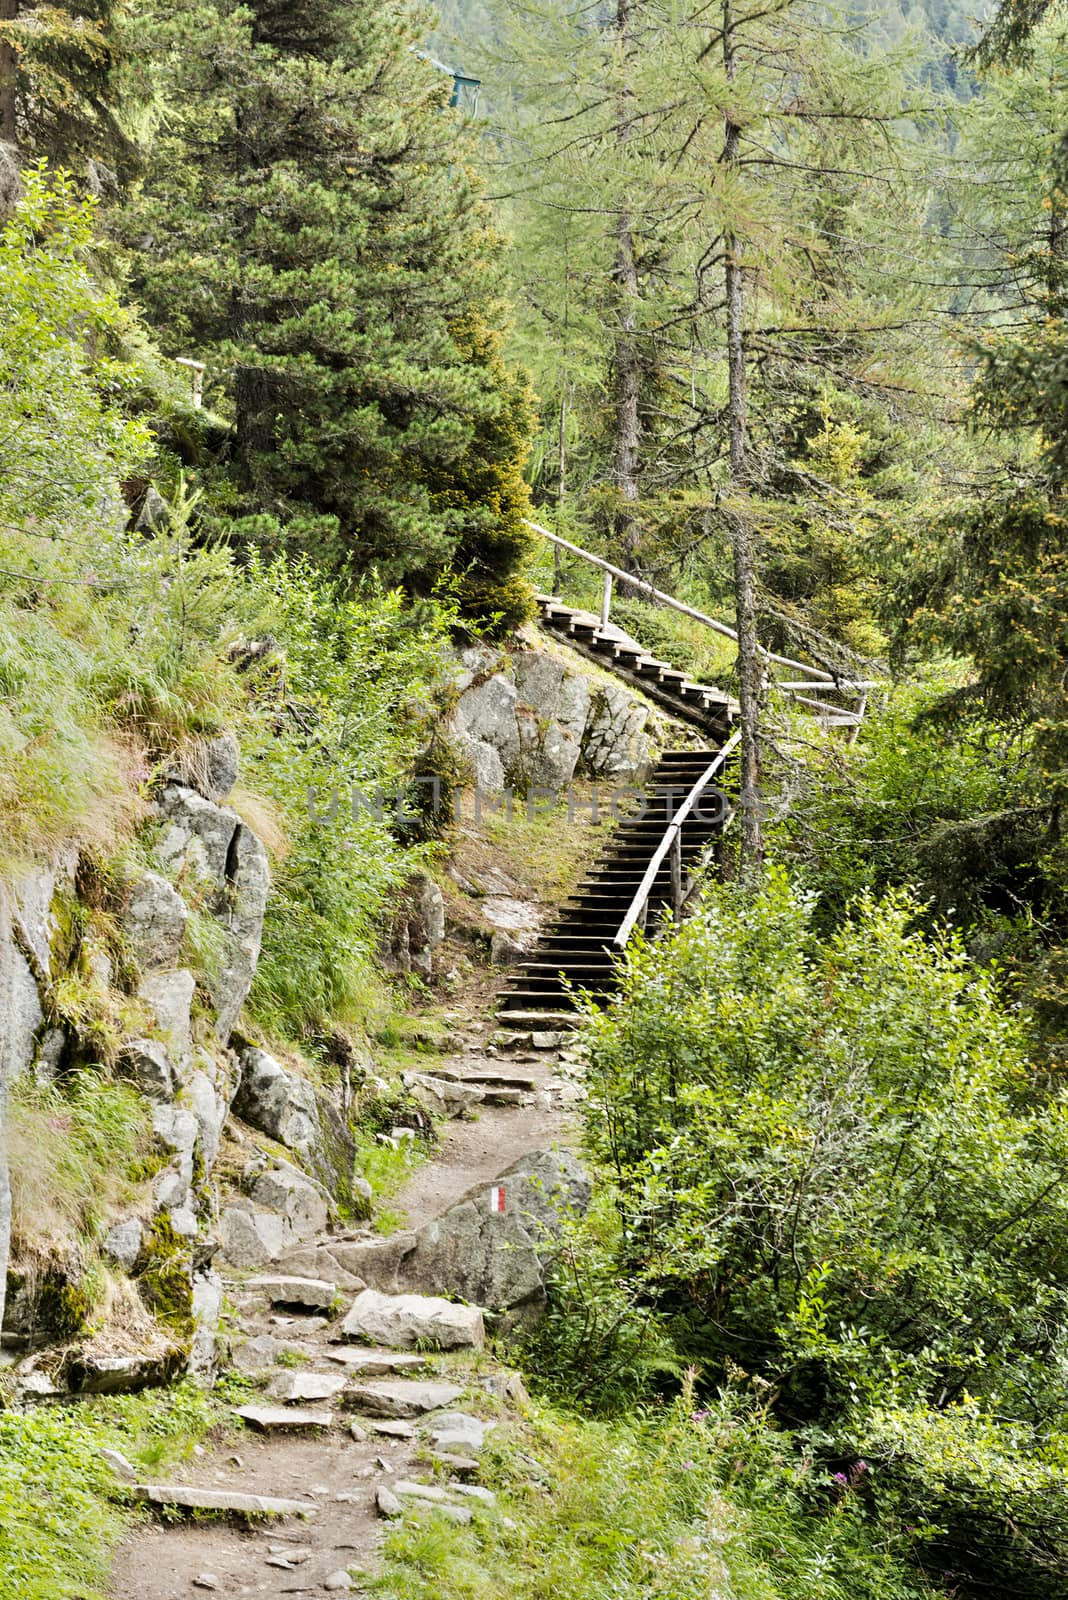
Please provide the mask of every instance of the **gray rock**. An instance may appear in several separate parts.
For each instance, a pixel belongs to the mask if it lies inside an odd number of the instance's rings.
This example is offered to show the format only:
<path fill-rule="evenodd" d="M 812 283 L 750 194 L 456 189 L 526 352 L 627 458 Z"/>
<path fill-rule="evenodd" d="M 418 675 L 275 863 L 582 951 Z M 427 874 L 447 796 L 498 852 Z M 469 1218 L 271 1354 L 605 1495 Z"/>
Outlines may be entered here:
<path fill-rule="evenodd" d="M 515 656 L 516 685 L 520 704 L 517 719 L 521 750 L 520 765 L 525 783 L 555 791 L 565 788 L 572 781 L 580 757 L 590 698 L 589 684 L 583 676 L 569 673 L 561 661 L 544 653 L 528 652 Z"/>
<path fill-rule="evenodd" d="M 160 1041 L 136 1038 L 128 1041 L 121 1049 L 117 1064 L 119 1073 L 134 1083 L 143 1094 L 152 1099 L 167 1101 L 172 1100 L 176 1088 L 174 1071 L 167 1049 Z"/>
<path fill-rule="evenodd" d="M 495 794 L 504 790 L 506 781 L 504 764 L 498 751 L 486 741 L 471 738 L 461 733 L 455 740 L 461 756 L 465 758 L 471 770 L 471 781 L 477 789 L 486 794 Z"/>
<path fill-rule="evenodd" d="M 262 1268 L 276 1262 L 282 1254 L 288 1242 L 284 1218 L 275 1213 L 258 1211 L 237 1205 L 225 1207 L 220 1214 L 217 1228 L 221 1254 L 227 1263 L 234 1267 L 245 1270 Z"/>
<path fill-rule="evenodd" d="M 61 1027 L 50 1027 L 43 1030 L 38 1040 L 33 1066 L 35 1075 L 40 1082 L 53 1082 L 59 1071 L 67 1044 L 67 1035 Z"/>
<path fill-rule="evenodd" d="M 582 744 L 582 762 L 587 773 L 594 777 L 608 777 L 633 781 L 640 779 L 649 765 L 655 744 L 649 732 L 659 724 L 648 704 L 618 684 L 599 685 L 591 698 Z"/>
<path fill-rule="evenodd" d="M 319 1135 L 319 1112 L 315 1089 L 308 1080 L 284 1068 L 273 1056 L 257 1048 L 248 1048 L 240 1057 L 241 1079 L 232 1104 L 233 1112 L 260 1132 L 297 1152 L 306 1153 L 313 1147 Z"/>
<path fill-rule="evenodd" d="M 216 1369 L 218 1332 L 224 1298 L 222 1280 L 213 1270 L 194 1275 L 192 1286 L 192 1307 L 195 1324 L 195 1329 L 189 1361 L 189 1373 L 195 1377 L 208 1380 Z"/>
<path fill-rule="evenodd" d="M 284 1217 L 290 1239 L 302 1240 L 325 1232 L 329 1222 L 330 1210 L 319 1186 L 292 1167 L 268 1169 L 257 1178 L 251 1189 L 251 1197 L 257 1206 L 277 1211 Z"/>
<path fill-rule="evenodd" d="M 323 1588 L 328 1591 L 337 1592 L 354 1590 L 356 1586 L 355 1581 L 347 1570 L 339 1569 L 326 1577 L 323 1583 Z"/>
<path fill-rule="evenodd" d="M 192 973 L 184 968 L 172 971 L 155 971 L 146 975 L 138 985 L 137 994 L 149 1009 L 175 1060 L 179 1065 L 189 1058 L 191 1047 L 191 1006 L 195 988 L 195 981 Z"/>
<path fill-rule="evenodd" d="M 401 1501 L 390 1489 L 383 1485 L 377 1489 L 375 1499 L 377 1510 L 382 1517 L 393 1520 L 403 1516 L 403 1506 Z"/>
<path fill-rule="evenodd" d="M 416 1099 L 430 1111 L 452 1118 L 463 1116 L 482 1104 L 485 1098 L 484 1092 L 476 1086 L 465 1084 L 456 1080 L 418 1072 L 407 1072 L 403 1074 L 403 1082 Z"/>
<path fill-rule="evenodd" d="M 157 873 L 147 872 L 135 883 L 129 894 L 122 915 L 122 930 L 133 958 L 141 970 L 156 967 L 174 967 L 177 962 L 189 914 L 185 903 L 168 881 Z"/>
<path fill-rule="evenodd" d="M 446 1412 L 429 1424 L 427 1430 L 433 1443 L 438 1449 L 449 1452 L 464 1451 L 476 1454 L 482 1449 L 486 1436 L 496 1425 L 493 1421 L 485 1420 L 461 1412 Z"/>
<path fill-rule="evenodd" d="M 161 1506 L 250 1517 L 299 1515 L 307 1517 L 315 1516 L 320 1508 L 312 1501 L 239 1493 L 233 1491 L 177 1485 L 143 1484 L 133 1487 L 132 1494 L 135 1500 Z"/>
<path fill-rule="evenodd" d="M 115 1223 L 104 1238 L 101 1245 L 102 1253 L 127 1271 L 132 1269 L 141 1251 L 144 1229 L 140 1219 L 135 1217 Z"/>
<path fill-rule="evenodd" d="M 110 1467 L 115 1476 L 122 1482 L 133 1483 L 137 1481 L 137 1474 L 133 1466 L 123 1454 L 117 1450 L 103 1447 L 98 1453 L 101 1460 Z"/>
<path fill-rule="evenodd" d="M 32 970 L 22 951 L 12 945 L 8 954 L 7 1007 L 2 1025 L 7 1037 L 7 1053 L 10 1063 L 10 1082 L 27 1071 L 34 1058 L 37 1032 L 45 1021 L 37 985 Z"/>
<path fill-rule="evenodd" d="M 467 1498 L 474 1499 L 490 1507 L 495 1506 L 497 1497 L 494 1492 L 481 1486 L 450 1482 L 448 1486 L 448 1492 L 453 1495 L 457 1495 Z"/>
<path fill-rule="evenodd" d="M 158 802 L 163 825 L 155 850 L 156 858 L 169 876 L 205 894 L 209 908 L 215 915 L 224 912 L 230 851 L 239 822 L 236 813 L 218 806 L 185 785 L 171 783 L 164 788 Z"/>
<path fill-rule="evenodd" d="M 365 1377 L 385 1376 L 393 1373 L 418 1371 L 426 1367 L 428 1359 L 421 1354 L 379 1350 L 367 1350 L 357 1347 L 339 1346 L 323 1351 L 327 1358 Z"/>
<path fill-rule="evenodd" d="M 268 1388 L 271 1398 L 288 1405 L 313 1403 L 334 1400 L 342 1391 L 348 1382 L 347 1375 L 309 1372 L 305 1373 L 282 1372 L 272 1381 Z"/>
<path fill-rule="evenodd" d="M 518 694 L 514 683 L 501 674 L 496 674 L 482 683 L 472 685 L 461 694 L 455 708 L 453 721 L 456 732 L 470 740 L 488 745 L 499 755 L 505 774 L 517 766 L 520 754 L 520 740 L 516 717 Z"/>
<path fill-rule="evenodd" d="M 234 1369 L 242 1373 L 251 1374 L 261 1373 L 269 1370 L 275 1366 L 278 1357 L 286 1348 L 285 1342 L 277 1339 L 270 1335 L 263 1334 L 237 1342 L 231 1347 L 230 1362 Z"/>
<path fill-rule="evenodd" d="M 378 1435 L 396 1439 L 408 1440 L 416 1438 L 416 1431 L 410 1422 L 402 1420 L 377 1420 L 369 1424 L 372 1431 Z"/>
<path fill-rule="evenodd" d="M 210 1591 L 217 1591 L 221 1586 L 219 1578 L 215 1574 L 204 1572 L 194 1577 L 192 1581 L 193 1587 Z"/>
<path fill-rule="evenodd" d="M 546 1300 L 545 1273 L 556 1251 L 566 1216 L 584 1214 L 591 1198 L 591 1184 L 579 1161 L 568 1151 L 542 1151 L 524 1158 L 496 1179 L 494 1186 L 505 1190 L 505 1212 L 490 1210 L 490 1186 L 480 1187 L 436 1219 L 417 1230 L 397 1233 L 384 1241 L 346 1247 L 344 1260 L 373 1290 L 422 1294 L 455 1294 L 472 1303 L 496 1310 L 522 1313 L 539 1310 Z"/>
<path fill-rule="evenodd" d="M 239 823 L 234 833 L 228 863 L 230 870 L 225 901 L 216 914 L 227 931 L 226 953 L 211 983 L 211 992 L 217 1015 L 216 1031 L 223 1043 L 228 1039 L 249 991 L 260 953 L 264 918 L 271 880 L 266 849 L 255 833 L 243 823 Z"/>
<path fill-rule="evenodd" d="M 406 1380 L 355 1383 L 346 1390 L 346 1402 L 355 1409 L 369 1415 L 387 1418 L 406 1419 L 444 1408 L 460 1398 L 464 1390 L 454 1384 Z"/>
<path fill-rule="evenodd" d="M 402 1348 L 423 1345 L 446 1349 L 470 1347 L 481 1349 L 486 1339 L 482 1312 L 476 1306 L 465 1306 L 441 1299 L 411 1295 L 391 1296 L 365 1289 L 358 1297 L 338 1330 L 342 1340 L 371 1342 Z"/>
<path fill-rule="evenodd" d="M 227 1113 L 227 1100 L 204 1070 L 196 1070 L 181 1095 L 186 1099 L 198 1125 L 198 1144 L 205 1177 L 209 1176 L 216 1160 Z"/>
<path fill-rule="evenodd" d="M 65 1364 L 63 1374 L 72 1393 L 90 1395 L 108 1395 L 136 1393 L 148 1388 L 159 1387 L 176 1377 L 184 1361 L 183 1353 L 175 1348 L 162 1352 L 147 1354 L 106 1356 L 75 1354 Z"/>
<path fill-rule="evenodd" d="M 245 1280 L 243 1287 L 247 1290 L 263 1295 L 273 1305 L 291 1305 L 316 1310 L 328 1310 L 337 1295 L 337 1285 L 331 1282 L 286 1276 L 260 1276 Z"/>

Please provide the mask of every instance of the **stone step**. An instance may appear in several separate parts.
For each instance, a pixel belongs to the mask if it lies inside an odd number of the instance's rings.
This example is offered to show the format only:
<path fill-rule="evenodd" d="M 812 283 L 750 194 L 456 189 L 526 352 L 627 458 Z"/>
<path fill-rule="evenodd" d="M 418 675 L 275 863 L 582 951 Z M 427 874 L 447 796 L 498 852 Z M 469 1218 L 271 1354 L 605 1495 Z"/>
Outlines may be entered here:
<path fill-rule="evenodd" d="M 272 1380 L 268 1387 L 268 1392 L 272 1398 L 288 1406 L 333 1400 L 342 1393 L 350 1379 L 347 1373 L 290 1372 L 280 1374 Z"/>
<path fill-rule="evenodd" d="M 130 1492 L 135 1500 L 153 1505 L 252 1518 L 295 1516 L 311 1517 L 318 1513 L 319 1507 L 315 1502 L 216 1489 L 177 1485 L 141 1484 L 133 1487 Z"/>
<path fill-rule="evenodd" d="M 284 1406 L 271 1407 L 267 1406 L 248 1405 L 231 1409 L 233 1414 L 257 1431 L 265 1433 L 289 1430 L 307 1430 L 333 1427 L 337 1419 L 332 1412 L 322 1410 L 302 1409 Z"/>
<path fill-rule="evenodd" d="M 239 1285 L 240 1289 L 262 1293 L 273 1306 L 289 1306 L 321 1311 L 329 1309 L 337 1296 L 338 1288 L 336 1283 L 325 1280 L 283 1275 L 263 1275 L 243 1280 Z"/>
<path fill-rule="evenodd" d="M 365 1289 L 356 1298 L 338 1330 L 339 1342 L 368 1342 L 401 1349 L 416 1346 L 449 1349 L 471 1347 L 481 1349 L 485 1342 L 484 1318 L 481 1308 L 454 1303 L 438 1297 L 413 1295 L 391 1295 Z"/>
<path fill-rule="evenodd" d="M 345 1390 L 344 1405 L 371 1416 L 398 1419 L 409 1419 L 444 1409 L 462 1396 L 464 1390 L 457 1385 L 443 1382 L 422 1382 L 411 1380 L 397 1380 L 352 1384 Z"/>
<path fill-rule="evenodd" d="M 336 1346 L 323 1352 L 327 1358 L 367 1377 L 385 1376 L 393 1373 L 416 1371 L 426 1368 L 427 1360 L 422 1354 L 380 1350 L 368 1350 L 351 1346 Z"/>

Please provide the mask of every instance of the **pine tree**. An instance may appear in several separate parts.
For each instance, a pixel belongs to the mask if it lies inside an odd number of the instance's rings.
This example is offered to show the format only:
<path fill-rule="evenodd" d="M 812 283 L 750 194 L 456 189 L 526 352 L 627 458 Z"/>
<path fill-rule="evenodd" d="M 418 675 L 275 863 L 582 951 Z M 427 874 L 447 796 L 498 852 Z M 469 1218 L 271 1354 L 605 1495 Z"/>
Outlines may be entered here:
<path fill-rule="evenodd" d="M 88 176 L 94 188 L 104 185 L 115 172 L 127 170 L 133 155 L 133 145 L 122 118 L 124 59 L 118 0 L 87 0 L 80 4 L 45 3 L 41 0 L 0 0 L 0 143 L 7 145 L 22 166 L 41 160 Z"/>
<path fill-rule="evenodd" d="M 458 473 L 478 438 L 513 407 L 515 378 L 471 343 L 472 317 L 499 318 L 500 245 L 478 195 L 468 139 L 447 102 L 451 86 L 413 51 L 413 23 L 401 10 L 345 0 L 259 0 L 237 12 L 221 0 L 201 0 L 174 18 L 161 8 L 150 43 L 172 108 L 131 228 L 139 293 L 169 350 L 209 361 L 208 398 L 234 416 L 227 511 L 238 535 L 303 546 L 334 571 L 376 568 L 385 579 L 425 587 L 483 523 L 485 507 L 440 495 L 441 481 Z M 512 467 L 521 461 L 526 440 L 512 437 Z M 511 578 L 517 551 L 509 546 L 502 576 Z"/>

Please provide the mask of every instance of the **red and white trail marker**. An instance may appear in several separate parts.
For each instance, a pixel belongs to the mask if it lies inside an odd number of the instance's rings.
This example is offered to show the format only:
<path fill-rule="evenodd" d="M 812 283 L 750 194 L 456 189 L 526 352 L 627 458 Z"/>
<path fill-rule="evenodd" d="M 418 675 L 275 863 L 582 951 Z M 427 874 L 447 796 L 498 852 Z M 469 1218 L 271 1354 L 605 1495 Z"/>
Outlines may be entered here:
<path fill-rule="evenodd" d="M 506 1192 L 504 1186 L 493 1186 L 489 1192 L 489 1204 L 491 1213 L 503 1214 L 506 1209 Z"/>

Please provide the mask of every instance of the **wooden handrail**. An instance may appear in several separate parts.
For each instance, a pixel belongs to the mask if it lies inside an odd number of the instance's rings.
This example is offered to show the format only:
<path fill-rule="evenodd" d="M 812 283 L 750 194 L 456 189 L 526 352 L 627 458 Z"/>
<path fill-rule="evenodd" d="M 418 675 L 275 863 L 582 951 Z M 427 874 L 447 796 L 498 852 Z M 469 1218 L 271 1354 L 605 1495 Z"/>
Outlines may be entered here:
<path fill-rule="evenodd" d="M 556 546 L 567 550 L 594 566 L 635 588 L 661 604 L 665 605 L 699 622 L 714 631 L 737 642 L 738 635 L 736 630 L 659 590 L 649 582 L 622 569 L 528 519 L 523 519 L 526 525 Z M 768 661 L 800 671 L 813 678 L 818 678 L 822 686 L 854 690 L 853 680 L 835 678 L 833 674 L 799 661 L 780 655 L 758 646 L 761 654 Z"/>
<path fill-rule="evenodd" d="M 684 822 L 693 811 L 704 790 L 740 742 L 741 736 L 740 730 L 730 738 L 692 788 L 682 805 L 668 825 L 663 838 L 647 867 L 641 883 L 613 941 L 617 947 L 623 948 L 629 939 L 650 896 L 657 874 L 680 832 Z"/>

